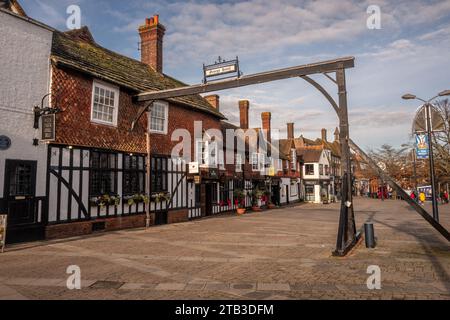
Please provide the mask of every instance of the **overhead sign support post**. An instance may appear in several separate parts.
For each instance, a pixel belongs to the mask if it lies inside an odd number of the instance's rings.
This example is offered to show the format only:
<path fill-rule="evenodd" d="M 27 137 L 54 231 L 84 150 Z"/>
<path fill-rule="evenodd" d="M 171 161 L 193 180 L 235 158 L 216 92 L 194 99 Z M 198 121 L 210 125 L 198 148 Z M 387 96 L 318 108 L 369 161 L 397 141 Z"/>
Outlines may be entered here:
<path fill-rule="evenodd" d="M 301 78 L 308 82 L 321 92 L 331 105 L 338 115 L 341 130 L 340 138 L 342 157 L 342 166 L 345 178 L 342 182 L 343 186 L 342 190 L 346 191 L 342 198 L 341 212 L 338 233 L 337 245 L 333 255 L 344 256 L 355 246 L 359 239 L 356 231 L 352 195 L 352 178 L 349 143 L 349 127 L 347 101 L 347 95 L 345 75 L 345 69 L 354 67 L 354 56 L 339 59 L 275 70 L 244 76 L 240 73 L 238 60 L 232 61 L 225 62 L 221 60 L 210 66 L 204 66 L 204 79 L 202 84 L 157 91 L 144 92 L 135 97 L 137 101 L 152 101 L 212 92 L 292 78 Z M 338 104 L 326 90 L 308 75 L 324 75 L 337 86 L 339 99 Z M 219 79 L 215 78 L 236 72 L 235 76 Z M 331 72 L 336 75 L 335 80 L 330 76 Z"/>

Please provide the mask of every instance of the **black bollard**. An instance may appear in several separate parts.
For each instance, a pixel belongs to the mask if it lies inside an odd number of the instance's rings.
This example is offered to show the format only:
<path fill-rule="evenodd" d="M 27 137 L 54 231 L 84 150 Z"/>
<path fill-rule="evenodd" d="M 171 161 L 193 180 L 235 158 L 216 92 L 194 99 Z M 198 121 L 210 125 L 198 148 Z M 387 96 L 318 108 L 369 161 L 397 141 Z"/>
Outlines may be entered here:
<path fill-rule="evenodd" d="M 365 226 L 365 237 L 366 247 L 372 249 L 376 247 L 376 243 L 375 239 L 374 228 L 373 222 L 366 222 L 364 228 Z"/>

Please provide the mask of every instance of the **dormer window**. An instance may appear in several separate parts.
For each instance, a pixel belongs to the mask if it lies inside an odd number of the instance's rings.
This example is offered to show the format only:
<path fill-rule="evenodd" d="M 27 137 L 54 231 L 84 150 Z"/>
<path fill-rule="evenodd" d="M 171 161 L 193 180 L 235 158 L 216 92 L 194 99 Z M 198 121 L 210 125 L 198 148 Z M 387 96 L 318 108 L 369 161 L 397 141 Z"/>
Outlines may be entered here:
<path fill-rule="evenodd" d="M 155 101 L 152 108 L 150 118 L 150 130 L 152 133 L 167 134 L 168 132 L 168 112 L 169 106 L 167 102 L 161 101 Z"/>
<path fill-rule="evenodd" d="M 94 80 L 93 85 L 93 89 L 91 111 L 91 121 L 102 124 L 117 126 L 117 121 L 119 94 L 119 88 L 105 83 Z"/>

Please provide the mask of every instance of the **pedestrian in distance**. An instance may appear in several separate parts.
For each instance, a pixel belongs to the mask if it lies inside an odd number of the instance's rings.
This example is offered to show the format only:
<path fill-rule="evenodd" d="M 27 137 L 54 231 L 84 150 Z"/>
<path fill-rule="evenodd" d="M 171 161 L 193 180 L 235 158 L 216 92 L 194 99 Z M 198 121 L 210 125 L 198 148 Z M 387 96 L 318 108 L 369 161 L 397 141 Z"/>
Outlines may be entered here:
<path fill-rule="evenodd" d="M 426 201 L 426 197 L 424 192 L 420 192 L 419 197 L 419 201 L 420 205 L 424 205 L 425 201 Z"/>

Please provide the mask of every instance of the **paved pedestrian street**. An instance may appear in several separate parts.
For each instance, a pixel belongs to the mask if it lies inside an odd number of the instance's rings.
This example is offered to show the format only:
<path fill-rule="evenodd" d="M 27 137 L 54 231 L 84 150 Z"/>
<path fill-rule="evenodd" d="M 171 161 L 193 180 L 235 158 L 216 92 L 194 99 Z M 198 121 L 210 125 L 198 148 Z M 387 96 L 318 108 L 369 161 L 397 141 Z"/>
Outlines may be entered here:
<path fill-rule="evenodd" d="M 263 299 L 450 299 L 450 247 L 448 242 L 402 201 L 355 199 L 357 223 L 359 229 L 368 218 L 373 218 L 378 244 L 377 249 L 367 250 L 363 242 L 346 258 L 335 258 L 331 254 L 335 246 L 340 204 L 322 205 L 306 204 L 241 216 L 227 215 L 166 226 L 99 234 L 89 237 L 13 246 L 0 256 L 0 299 Z M 73 264 L 81 269 L 81 290 L 68 290 L 66 269 Z M 366 268 L 375 264 L 381 268 L 381 290 L 369 290 L 366 283 L 369 276 Z M 446 227 L 450 228 L 450 205 L 441 207 L 441 218 Z"/>

